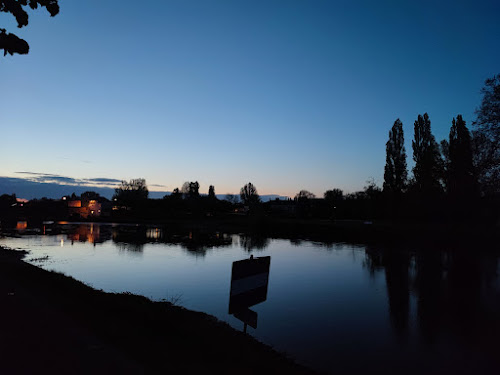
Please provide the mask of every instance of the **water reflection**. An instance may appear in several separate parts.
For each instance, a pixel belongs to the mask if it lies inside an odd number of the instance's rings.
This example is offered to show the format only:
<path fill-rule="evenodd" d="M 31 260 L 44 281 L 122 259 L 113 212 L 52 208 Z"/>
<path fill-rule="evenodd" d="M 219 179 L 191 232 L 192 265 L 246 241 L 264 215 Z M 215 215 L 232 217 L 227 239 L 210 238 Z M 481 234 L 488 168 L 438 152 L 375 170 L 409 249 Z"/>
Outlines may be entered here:
<path fill-rule="evenodd" d="M 376 270 L 384 269 L 389 306 L 390 320 L 395 332 L 400 339 L 405 339 L 408 334 L 408 330 L 410 307 L 410 282 L 409 277 L 410 257 L 407 250 L 389 248 L 382 251 L 367 248 L 366 253 L 367 257 L 365 263 L 372 277 Z"/>
<path fill-rule="evenodd" d="M 163 231 L 161 228 L 157 228 L 147 228 L 146 233 L 146 237 L 151 240 L 161 240 L 163 237 Z"/>
<path fill-rule="evenodd" d="M 240 246 L 247 251 L 250 252 L 257 250 L 261 251 L 266 249 L 269 245 L 270 239 L 267 237 L 256 235 L 249 235 L 241 234 L 240 237 Z"/>
<path fill-rule="evenodd" d="M 140 255 L 143 253 L 144 245 L 146 244 L 138 243 L 117 242 L 116 245 L 120 253 L 124 253 L 136 255 Z"/>
<path fill-rule="evenodd" d="M 197 256 L 205 256 L 208 251 L 215 248 L 228 247 L 233 244 L 233 236 L 218 232 L 213 232 L 197 229 L 172 232 L 165 228 L 159 227 L 150 227 L 139 225 L 102 225 L 90 223 L 73 224 L 65 223 L 60 223 L 52 233 L 61 233 L 66 234 L 68 240 L 72 242 L 88 242 L 96 245 L 111 240 L 116 243 L 120 251 L 137 253 L 142 251 L 145 244 L 150 243 L 161 243 L 178 245 L 192 255 Z M 267 245 L 269 239 L 257 239 L 247 236 L 242 236 L 244 242 L 249 250 L 257 248 L 262 249 Z"/>
<path fill-rule="evenodd" d="M 498 282 L 498 255 L 493 253 L 474 254 L 469 251 L 454 249 L 443 251 L 432 249 L 410 252 L 395 248 L 376 249 L 367 247 L 365 265 L 372 276 L 379 269 L 385 273 L 389 313 L 393 329 L 398 337 L 408 339 L 410 332 L 410 298 L 414 297 L 416 303 L 415 318 L 418 340 L 425 345 L 436 346 L 441 345 L 444 337 L 451 338 L 475 352 L 492 353 L 499 348 L 498 341 L 500 334 L 500 292 Z"/>
<path fill-rule="evenodd" d="M 94 244 L 102 243 L 110 239 L 109 233 L 106 233 L 105 227 L 103 228 L 99 225 L 95 225 L 92 223 L 87 225 L 79 225 L 73 228 L 67 235 L 68 240 L 72 241 L 81 242 L 88 242 Z M 103 229 L 103 234 L 101 237 L 101 229 Z"/>
<path fill-rule="evenodd" d="M 17 231 L 22 233 L 23 232 L 27 229 L 27 221 L 18 221 L 16 225 L 16 229 Z"/>
<path fill-rule="evenodd" d="M 129 291 L 157 299 L 178 295 L 183 295 L 181 304 L 188 308 L 209 313 L 239 329 L 245 324 L 259 328 L 250 333 L 261 340 L 320 370 L 332 373 L 486 373 L 492 368 L 499 369 L 500 303 L 499 258 L 498 253 L 453 247 L 408 249 L 402 246 L 347 245 L 340 243 L 315 243 L 304 240 L 284 240 L 244 235 L 231 235 L 199 228 L 181 231 L 158 226 L 84 224 L 50 225 L 52 235 L 22 236 L 0 239 L 7 246 L 33 249 L 34 258 L 47 256 L 52 260 L 48 268 L 62 272 L 106 291 Z M 273 256 L 273 276 L 270 287 L 254 299 L 240 297 L 246 293 L 235 293 L 229 275 L 229 265 L 249 256 L 248 251 L 257 251 L 263 256 Z"/>

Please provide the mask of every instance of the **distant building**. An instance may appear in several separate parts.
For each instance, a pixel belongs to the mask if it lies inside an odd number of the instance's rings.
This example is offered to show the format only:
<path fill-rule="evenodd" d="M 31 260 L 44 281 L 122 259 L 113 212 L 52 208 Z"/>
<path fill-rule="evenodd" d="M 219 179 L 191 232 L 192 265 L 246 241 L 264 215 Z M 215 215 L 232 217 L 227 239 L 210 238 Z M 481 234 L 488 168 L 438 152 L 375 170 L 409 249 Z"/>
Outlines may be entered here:
<path fill-rule="evenodd" d="M 91 200 L 73 199 L 68 201 L 68 213 L 70 217 L 78 217 L 86 219 L 90 217 L 100 217 L 102 213 L 102 204 L 96 200 Z"/>

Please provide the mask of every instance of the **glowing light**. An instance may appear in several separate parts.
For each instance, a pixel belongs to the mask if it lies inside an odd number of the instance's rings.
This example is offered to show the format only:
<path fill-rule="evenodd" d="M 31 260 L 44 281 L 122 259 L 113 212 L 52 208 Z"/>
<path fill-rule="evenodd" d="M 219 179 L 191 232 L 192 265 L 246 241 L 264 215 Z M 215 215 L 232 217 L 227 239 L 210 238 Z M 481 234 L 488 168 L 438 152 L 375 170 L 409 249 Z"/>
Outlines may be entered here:
<path fill-rule="evenodd" d="M 64 245 L 64 241 L 65 240 L 61 239 L 60 244 L 61 247 L 65 246 Z"/>
<path fill-rule="evenodd" d="M 158 228 L 148 228 L 146 234 L 147 238 L 154 239 L 158 239 L 162 237 L 162 231 Z"/>
<path fill-rule="evenodd" d="M 16 230 L 20 231 L 28 229 L 27 228 L 27 221 L 18 221 L 16 226 Z"/>

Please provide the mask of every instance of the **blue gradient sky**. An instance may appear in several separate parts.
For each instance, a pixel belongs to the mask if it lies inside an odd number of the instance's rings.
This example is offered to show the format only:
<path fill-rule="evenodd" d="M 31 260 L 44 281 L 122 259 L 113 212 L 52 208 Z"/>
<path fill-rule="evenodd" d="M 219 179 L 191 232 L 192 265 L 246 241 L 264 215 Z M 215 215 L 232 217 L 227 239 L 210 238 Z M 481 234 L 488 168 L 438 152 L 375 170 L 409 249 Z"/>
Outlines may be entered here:
<path fill-rule="evenodd" d="M 0 24 L 29 41 L 30 55 L 0 58 L 0 122 L 2 129 L 0 176 L 23 177 L 14 172 L 27 171 L 62 175 L 77 178 L 145 178 L 149 184 L 166 185 L 155 190 L 171 190 L 188 180 L 198 180 L 204 193 L 214 183 L 217 193 L 236 192 L 249 180 L 263 193 L 292 195 L 305 188 L 321 196 L 325 190 L 337 187 L 349 191 L 361 189 L 370 176 L 382 184 L 387 134 L 396 117 L 402 120 L 410 160 L 414 121 L 419 113 L 429 112 L 436 139 L 447 138 L 452 117 L 462 113 L 468 124 L 472 123 L 484 80 L 500 71 L 500 2 L 496 1 L 181 1 L 76 1 L 60 0 L 61 13 L 53 19 L 44 11 L 32 12 L 28 28 L 16 29 L 13 17 L 1 13 Z"/>

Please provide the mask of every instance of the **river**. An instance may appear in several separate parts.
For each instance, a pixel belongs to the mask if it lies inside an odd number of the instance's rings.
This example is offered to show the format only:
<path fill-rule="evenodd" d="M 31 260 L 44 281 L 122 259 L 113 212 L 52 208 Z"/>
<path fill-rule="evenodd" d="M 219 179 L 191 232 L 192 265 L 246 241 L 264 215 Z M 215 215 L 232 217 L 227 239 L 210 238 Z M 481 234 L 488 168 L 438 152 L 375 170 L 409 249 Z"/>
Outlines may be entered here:
<path fill-rule="evenodd" d="M 330 373 L 443 373 L 498 373 L 500 341 L 500 307 L 499 254 L 490 249 L 462 249 L 454 247 L 409 248 L 339 243 L 325 243 L 257 237 L 240 234 L 206 233 L 202 229 L 171 234 L 167 228 L 83 223 L 79 224 L 63 224 L 42 228 L 40 233 L 0 238 L 0 244 L 14 248 L 30 250 L 27 261 L 45 269 L 61 272 L 96 288 L 111 292 L 129 292 L 146 296 L 154 300 L 167 300 L 190 309 L 208 313 L 249 334 L 311 368 Z M 246 315 L 229 313 L 233 262 L 251 258 L 271 257 L 264 292 Z"/>

